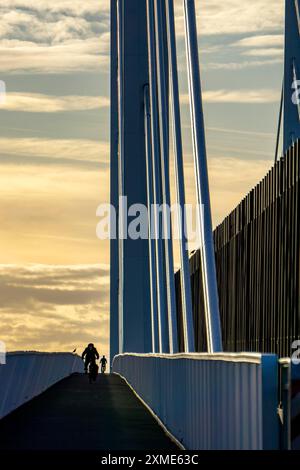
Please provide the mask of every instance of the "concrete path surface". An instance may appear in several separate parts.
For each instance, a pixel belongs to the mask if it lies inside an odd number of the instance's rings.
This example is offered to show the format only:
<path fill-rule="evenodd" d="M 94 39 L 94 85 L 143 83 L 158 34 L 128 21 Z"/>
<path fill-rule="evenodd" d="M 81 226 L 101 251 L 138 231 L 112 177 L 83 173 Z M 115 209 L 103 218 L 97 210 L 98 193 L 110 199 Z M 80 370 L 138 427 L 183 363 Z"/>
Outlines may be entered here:
<path fill-rule="evenodd" d="M 0 422 L 0 450 L 7 450 L 152 450 L 162 450 L 169 451 L 178 449 L 175 445 L 165 434 L 155 420 L 122 379 L 114 375 L 100 375 L 96 383 L 90 385 L 87 376 L 81 375 L 74 375 L 55 385 L 38 397 L 19 408 Z"/>

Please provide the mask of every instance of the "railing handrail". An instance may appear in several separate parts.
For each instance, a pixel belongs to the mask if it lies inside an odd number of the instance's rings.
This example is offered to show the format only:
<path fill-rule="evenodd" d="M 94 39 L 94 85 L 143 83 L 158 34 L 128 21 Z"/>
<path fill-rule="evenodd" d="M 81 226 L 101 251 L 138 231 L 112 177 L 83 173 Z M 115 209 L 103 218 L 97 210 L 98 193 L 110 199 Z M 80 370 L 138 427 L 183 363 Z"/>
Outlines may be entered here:
<path fill-rule="evenodd" d="M 263 356 L 269 355 L 268 354 L 252 353 L 243 352 L 239 353 L 217 353 L 213 354 L 207 353 L 183 353 L 171 354 L 149 353 L 131 353 L 127 352 L 119 355 L 117 355 L 113 358 L 113 362 L 119 357 L 130 356 L 132 357 L 157 358 L 174 360 L 177 359 L 186 359 L 212 361 L 235 362 L 239 363 L 243 362 L 247 363 L 260 364 Z"/>
<path fill-rule="evenodd" d="M 13 351 L 5 353 L 7 356 L 26 355 L 31 355 L 29 354 L 36 355 L 66 355 L 79 356 L 78 354 L 70 352 L 49 352 L 31 351 Z"/>

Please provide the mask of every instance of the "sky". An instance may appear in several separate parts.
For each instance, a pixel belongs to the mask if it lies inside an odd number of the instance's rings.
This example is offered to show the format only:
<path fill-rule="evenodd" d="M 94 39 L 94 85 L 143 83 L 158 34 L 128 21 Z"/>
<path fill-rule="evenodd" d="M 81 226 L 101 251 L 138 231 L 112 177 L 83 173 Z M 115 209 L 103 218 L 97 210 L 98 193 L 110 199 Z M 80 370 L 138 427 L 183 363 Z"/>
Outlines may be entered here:
<path fill-rule="evenodd" d="M 5 81 L 7 90 L 6 102 L 0 106 L 0 340 L 5 341 L 8 350 L 72 351 L 76 346 L 80 352 L 88 341 L 95 342 L 101 354 L 108 354 L 109 330 L 109 243 L 96 239 L 96 209 L 100 203 L 109 202 L 109 103 L 110 25 L 109 0 L 2 0 L 0 6 L 0 80 Z M 263 177 L 273 163 L 283 68 L 283 42 L 284 0 L 196 0 L 200 57 L 213 218 L 215 226 L 237 205 L 242 197 Z M 192 203 L 195 198 L 185 53 L 182 0 L 175 0 L 187 200 Z M 172 192 L 174 196 L 174 172 L 171 158 Z M 178 258 L 175 246 L 176 265 Z"/>

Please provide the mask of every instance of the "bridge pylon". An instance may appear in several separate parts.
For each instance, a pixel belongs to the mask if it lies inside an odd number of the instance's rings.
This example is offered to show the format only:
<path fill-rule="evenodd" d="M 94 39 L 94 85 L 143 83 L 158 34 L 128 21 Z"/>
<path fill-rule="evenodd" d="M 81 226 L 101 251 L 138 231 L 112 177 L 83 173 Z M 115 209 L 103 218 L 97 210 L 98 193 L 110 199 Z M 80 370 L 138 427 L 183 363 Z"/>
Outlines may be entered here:
<path fill-rule="evenodd" d="M 294 142 L 300 138 L 300 0 L 286 0 L 285 5 L 285 48 L 284 71 L 284 88 L 283 90 L 284 98 L 283 149 L 284 154 Z"/>

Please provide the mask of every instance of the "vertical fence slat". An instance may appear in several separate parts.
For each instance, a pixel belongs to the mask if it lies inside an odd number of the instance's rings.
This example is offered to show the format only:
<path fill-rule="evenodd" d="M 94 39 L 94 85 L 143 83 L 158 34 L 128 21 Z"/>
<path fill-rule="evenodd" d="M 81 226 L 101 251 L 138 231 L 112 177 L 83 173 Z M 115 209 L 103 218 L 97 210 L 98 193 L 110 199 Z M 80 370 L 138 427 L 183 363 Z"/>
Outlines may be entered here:
<path fill-rule="evenodd" d="M 275 353 L 281 356 L 291 356 L 291 342 L 300 338 L 300 311 L 299 307 L 300 273 L 300 224 L 299 203 L 300 191 L 299 187 L 300 167 L 299 142 L 295 142 L 294 146 L 287 151 L 286 155 L 279 160 L 260 183 L 256 185 L 237 207 L 214 231 L 214 236 L 217 278 L 219 292 L 220 310 L 224 351 L 239 351 L 243 350 Z M 207 347 L 205 339 L 203 294 L 200 287 L 201 269 L 198 250 L 192 257 L 190 262 L 196 345 L 197 352 L 205 352 Z M 180 289 L 177 281 L 177 304 L 180 305 Z M 179 313 L 178 324 L 183 323 Z"/>

